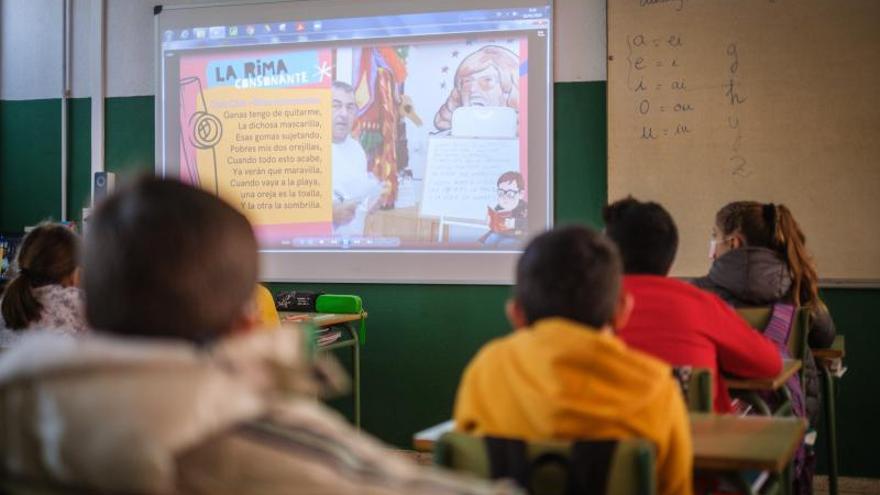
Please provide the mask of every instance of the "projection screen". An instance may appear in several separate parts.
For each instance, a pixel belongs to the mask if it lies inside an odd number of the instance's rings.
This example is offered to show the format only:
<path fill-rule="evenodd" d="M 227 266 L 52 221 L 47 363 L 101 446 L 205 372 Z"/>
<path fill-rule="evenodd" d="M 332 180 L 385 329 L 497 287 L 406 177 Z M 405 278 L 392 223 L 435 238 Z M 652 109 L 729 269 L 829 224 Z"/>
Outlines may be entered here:
<path fill-rule="evenodd" d="M 552 6 L 549 0 L 390 1 L 312 0 L 306 1 L 164 7 L 156 16 L 156 172 L 210 190 L 240 209 L 252 223 L 260 244 L 263 281 L 511 284 L 514 264 L 528 239 L 552 225 Z"/>

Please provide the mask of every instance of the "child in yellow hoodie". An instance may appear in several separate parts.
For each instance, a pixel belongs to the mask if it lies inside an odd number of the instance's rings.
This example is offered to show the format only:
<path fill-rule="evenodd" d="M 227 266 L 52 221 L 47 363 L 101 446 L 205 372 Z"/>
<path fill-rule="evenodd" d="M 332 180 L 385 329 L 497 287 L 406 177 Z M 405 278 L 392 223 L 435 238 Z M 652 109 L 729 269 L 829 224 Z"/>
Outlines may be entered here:
<path fill-rule="evenodd" d="M 458 391 L 454 414 L 457 429 L 471 434 L 532 440 L 545 439 L 574 439 L 645 438 L 656 447 L 658 493 L 663 494 L 692 494 L 692 448 L 685 404 L 668 365 L 648 355 L 629 348 L 614 335 L 614 329 L 625 325 L 634 302 L 621 288 L 622 264 L 615 246 L 603 236 L 587 228 L 571 226 L 546 232 L 533 240 L 518 261 L 513 299 L 507 303 L 506 314 L 517 331 L 486 344 L 465 370 Z"/>

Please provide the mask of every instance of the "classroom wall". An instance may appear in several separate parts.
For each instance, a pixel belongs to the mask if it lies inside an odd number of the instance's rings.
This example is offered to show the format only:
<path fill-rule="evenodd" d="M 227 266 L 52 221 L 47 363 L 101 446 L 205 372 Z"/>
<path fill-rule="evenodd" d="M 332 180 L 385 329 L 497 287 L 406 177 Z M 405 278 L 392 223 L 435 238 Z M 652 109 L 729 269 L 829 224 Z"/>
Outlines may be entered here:
<path fill-rule="evenodd" d="M 396 445 L 408 447 L 411 433 L 449 417 L 459 376 L 466 363 L 484 342 L 509 330 L 501 312 L 510 288 L 497 286 L 310 284 L 273 284 L 272 290 L 319 288 L 329 292 L 361 294 L 369 311 L 367 344 L 363 349 L 363 421 L 366 430 Z M 557 223 L 580 222 L 599 226 L 601 206 L 606 203 L 606 129 L 604 53 L 604 1 L 558 0 L 558 45 L 580 48 L 557 50 L 555 96 L 555 207 Z M 27 65 L 11 45 L 15 40 L 32 39 L 26 30 L 10 34 L 10 23 L 41 19 L 40 30 L 51 28 L 54 17 L 44 15 L 39 6 L 50 10 L 58 0 L 1 0 L 0 19 L 0 231 L 13 231 L 59 213 L 60 102 L 48 79 L 23 74 L 31 84 L 8 83 L 10 75 L 29 70 L 49 74 L 51 63 L 40 69 Z M 105 103 L 105 153 L 107 170 L 124 173 L 153 171 L 152 2 L 108 0 L 108 97 Z M 874 357 L 880 346 L 880 317 L 880 290 L 834 290 L 823 292 L 847 342 L 849 370 L 841 386 L 839 425 L 841 470 L 844 475 L 880 477 L 872 440 L 880 438 L 880 398 L 871 383 L 877 368 Z M 79 70 L 74 82 L 75 97 L 69 104 L 71 117 L 69 207 L 76 212 L 88 197 L 91 112 L 86 71 Z M 52 44 L 42 39 L 32 52 L 60 62 L 60 48 L 51 56 Z M 75 8 L 88 9 L 88 1 L 75 0 Z"/>

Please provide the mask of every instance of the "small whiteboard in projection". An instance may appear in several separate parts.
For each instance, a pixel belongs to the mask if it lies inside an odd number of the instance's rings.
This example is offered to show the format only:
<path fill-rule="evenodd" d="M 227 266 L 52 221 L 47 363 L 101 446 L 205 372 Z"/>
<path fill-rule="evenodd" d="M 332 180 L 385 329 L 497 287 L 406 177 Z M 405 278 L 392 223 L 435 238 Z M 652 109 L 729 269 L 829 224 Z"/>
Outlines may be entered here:
<path fill-rule="evenodd" d="M 497 203 L 497 180 L 504 172 L 520 170 L 519 159 L 519 141 L 515 139 L 436 137 L 429 140 L 420 215 L 479 221 L 486 221 L 487 207 L 494 207 Z"/>

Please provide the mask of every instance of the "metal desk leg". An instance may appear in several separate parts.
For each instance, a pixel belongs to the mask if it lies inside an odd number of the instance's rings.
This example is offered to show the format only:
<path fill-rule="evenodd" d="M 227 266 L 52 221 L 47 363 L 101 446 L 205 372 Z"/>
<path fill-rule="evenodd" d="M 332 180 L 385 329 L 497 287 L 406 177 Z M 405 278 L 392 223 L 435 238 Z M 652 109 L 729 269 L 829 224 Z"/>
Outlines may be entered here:
<path fill-rule="evenodd" d="M 360 343 L 357 329 L 349 328 L 354 341 L 354 345 L 352 351 L 354 386 L 354 408 L 355 424 L 358 430 L 361 428 L 361 396 L 360 357 Z"/>
<path fill-rule="evenodd" d="M 829 495 L 838 495 L 838 465 L 837 450 L 835 388 L 834 378 L 832 374 L 827 368 L 823 366 L 820 372 L 823 376 L 824 394 L 823 400 L 824 404 L 827 441 L 828 473 Z"/>

